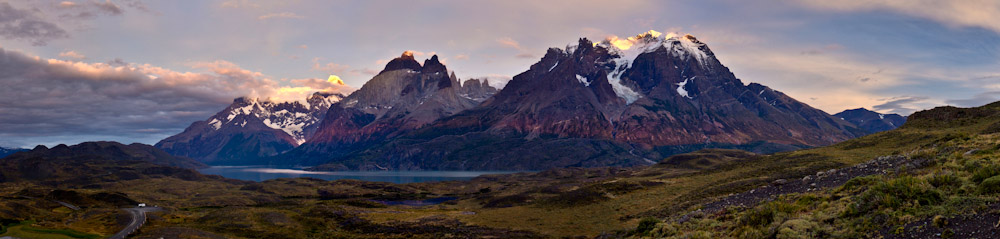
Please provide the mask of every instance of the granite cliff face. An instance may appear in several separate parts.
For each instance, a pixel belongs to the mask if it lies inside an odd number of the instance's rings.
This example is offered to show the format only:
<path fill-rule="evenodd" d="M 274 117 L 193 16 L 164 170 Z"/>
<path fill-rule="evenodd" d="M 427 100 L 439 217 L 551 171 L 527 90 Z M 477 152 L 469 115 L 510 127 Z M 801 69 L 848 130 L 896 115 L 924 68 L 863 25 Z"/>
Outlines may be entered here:
<path fill-rule="evenodd" d="M 773 151 L 831 144 L 865 134 L 852 124 L 795 100 L 780 92 L 756 83 L 746 85 L 716 59 L 712 50 L 692 36 L 665 35 L 651 31 L 626 39 L 610 39 L 597 43 L 584 39 L 564 49 L 553 48 L 528 70 L 518 75 L 494 96 L 476 107 L 445 118 L 379 145 L 336 158 L 323 168 L 389 168 L 413 170 L 462 169 L 542 169 L 551 167 L 616 165 L 623 166 L 646 164 L 662 155 L 706 146 L 739 148 L 743 145 L 758 145 L 757 151 Z"/>
<path fill-rule="evenodd" d="M 272 163 L 287 163 L 309 165 L 323 163 L 335 157 L 379 144 L 422 127 L 441 118 L 475 107 L 482 101 L 491 96 L 496 89 L 470 79 L 464 88 L 453 73 L 449 74 L 446 66 L 441 63 L 436 55 L 419 64 L 410 52 L 406 52 L 402 55 L 390 61 L 380 73 L 364 84 L 361 88 L 330 107 L 314 136 L 306 143 L 292 151 L 275 159 Z"/>
<path fill-rule="evenodd" d="M 463 97 L 471 99 L 478 102 L 482 102 L 488 99 L 494 95 L 500 90 L 490 85 L 488 79 L 469 79 L 463 82 L 462 87 L 459 93 Z M 453 74 L 451 78 L 455 78 Z"/>

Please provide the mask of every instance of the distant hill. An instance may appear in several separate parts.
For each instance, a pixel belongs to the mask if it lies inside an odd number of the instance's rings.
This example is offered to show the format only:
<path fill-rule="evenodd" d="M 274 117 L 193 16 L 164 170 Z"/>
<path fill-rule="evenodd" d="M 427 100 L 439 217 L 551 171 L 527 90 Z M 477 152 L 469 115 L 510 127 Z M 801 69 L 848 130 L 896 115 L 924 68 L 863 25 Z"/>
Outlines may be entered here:
<path fill-rule="evenodd" d="M 28 149 L 16 148 L 8 148 L 0 147 L 0 158 L 2 158 L 14 153 L 25 151 L 29 150 Z"/>
<path fill-rule="evenodd" d="M 886 114 L 880 113 L 863 108 L 859 108 L 844 111 L 833 115 L 849 122 L 850 122 L 867 131 L 870 133 L 874 133 L 891 130 L 900 127 L 906 122 L 907 118 L 898 114 Z"/>
<path fill-rule="evenodd" d="M 206 165 L 186 157 L 175 156 L 152 146 L 143 144 L 135 143 L 127 145 L 116 142 L 111 142 L 103 141 L 101 142 L 86 142 L 71 146 L 61 144 L 52 148 L 48 148 L 44 146 L 40 145 L 29 151 L 18 152 L 10 155 L 0 160 L 5 161 L 14 161 L 33 160 L 37 159 L 51 161 L 96 160 L 125 161 L 130 160 L 139 161 L 143 161 L 159 165 L 193 169 L 198 168 L 206 167 Z"/>

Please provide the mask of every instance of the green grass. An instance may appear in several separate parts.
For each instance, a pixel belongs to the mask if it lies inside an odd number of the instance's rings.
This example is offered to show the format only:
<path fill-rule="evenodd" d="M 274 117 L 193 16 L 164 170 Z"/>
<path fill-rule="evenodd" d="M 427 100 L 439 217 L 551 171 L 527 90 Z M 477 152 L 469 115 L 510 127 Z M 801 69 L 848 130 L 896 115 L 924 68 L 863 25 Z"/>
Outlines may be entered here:
<path fill-rule="evenodd" d="M 1000 169 L 997 159 L 1000 155 L 996 150 L 981 150 L 995 148 L 1000 135 L 984 135 L 931 132 L 935 137 L 915 137 L 924 144 L 909 150 L 888 148 L 908 153 L 911 159 L 919 158 L 932 160 L 928 166 L 918 169 L 854 178 L 837 188 L 807 193 L 783 195 L 770 202 L 765 202 L 749 208 L 732 208 L 723 213 L 681 223 L 663 223 L 653 230 L 653 237 L 680 238 L 709 233 L 716 237 L 749 238 L 792 238 L 831 237 L 836 238 L 877 237 L 880 230 L 893 229 L 888 231 L 900 233 L 907 229 L 902 225 L 920 220 L 932 220 L 937 225 L 947 225 L 945 218 L 972 213 L 997 200 L 1000 189 Z M 876 135 L 830 147 L 805 151 L 838 152 L 830 148 L 872 143 L 880 144 L 874 141 L 864 142 L 868 139 L 877 139 L 884 136 Z M 840 155 L 848 155 L 853 150 L 868 150 L 871 145 L 839 151 Z M 786 173 L 802 162 L 790 162 Z"/>
<path fill-rule="evenodd" d="M 4 227 L 3 232 L 0 236 L 8 236 L 18 238 L 54 239 L 97 239 L 104 237 L 101 235 L 92 234 L 66 229 L 54 229 L 38 228 L 29 226 L 35 222 L 31 221 L 25 221 L 18 224 L 15 224 Z"/>

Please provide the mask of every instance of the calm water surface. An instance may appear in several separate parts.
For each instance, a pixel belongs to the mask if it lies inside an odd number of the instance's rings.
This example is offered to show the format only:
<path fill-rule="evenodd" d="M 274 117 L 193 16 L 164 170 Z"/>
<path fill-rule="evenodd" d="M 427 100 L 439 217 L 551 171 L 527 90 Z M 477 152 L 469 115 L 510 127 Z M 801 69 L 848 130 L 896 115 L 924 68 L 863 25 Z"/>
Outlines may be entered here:
<path fill-rule="evenodd" d="M 347 179 L 354 179 L 368 181 L 374 181 L 398 183 L 428 182 L 458 180 L 468 180 L 475 177 L 486 174 L 503 174 L 516 173 L 520 171 L 345 171 L 323 172 L 306 171 L 299 168 L 277 168 L 261 166 L 215 166 L 197 170 L 204 174 L 219 175 L 228 178 L 255 181 L 262 181 L 271 179 L 282 178 L 310 177 L 328 180 Z"/>

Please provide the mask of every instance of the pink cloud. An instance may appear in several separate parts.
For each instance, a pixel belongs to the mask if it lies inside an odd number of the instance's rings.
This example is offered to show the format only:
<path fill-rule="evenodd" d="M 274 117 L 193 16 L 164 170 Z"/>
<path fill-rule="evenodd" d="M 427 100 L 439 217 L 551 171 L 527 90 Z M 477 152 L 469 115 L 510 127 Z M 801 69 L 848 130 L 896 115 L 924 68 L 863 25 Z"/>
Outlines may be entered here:
<path fill-rule="evenodd" d="M 342 74 L 347 72 L 351 69 L 349 65 L 344 65 L 331 62 L 324 63 L 320 63 L 322 58 L 317 57 L 312 59 L 312 64 L 313 62 L 312 70 L 329 74 Z"/>
<path fill-rule="evenodd" d="M 290 19 L 301 19 L 306 17 L 290 12 L 281 12 L 279 13 L 269 13 L 258 17 L 258 20 L 279 19 L 279 18 Z"/>
<path fill-rule="evenodd" d="M 521 50 L 521 48 L 520 44 L 516 41 L 509 37 L 505 37 L 505 38 L 498 39 L 497 42 L 498 43 L 503 46 L 516 49 Z"/>
<path fill-rule="evenodd" d="M 86 56 L 77 52 L 73 51 L 65 51 L 67 52 L 62 52 L 57 56 L 64 58 L 80 60 L 80 59 L 84 59 L 87 57 Z"/>

